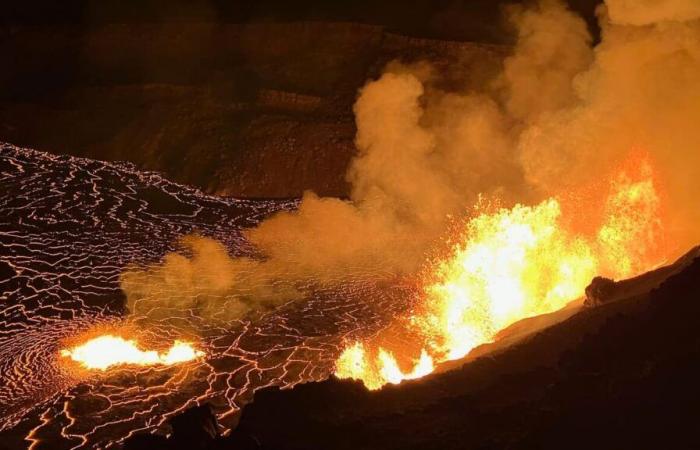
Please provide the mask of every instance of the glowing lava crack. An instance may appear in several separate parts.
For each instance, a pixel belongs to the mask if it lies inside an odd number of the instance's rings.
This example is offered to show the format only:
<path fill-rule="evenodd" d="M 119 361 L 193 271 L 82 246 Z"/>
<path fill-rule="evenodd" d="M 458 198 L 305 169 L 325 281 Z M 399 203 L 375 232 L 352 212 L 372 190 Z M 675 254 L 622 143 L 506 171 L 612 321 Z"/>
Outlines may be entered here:
<path fill-rule="evenodd" d="M 180 237 L 194 233 L 221 241 L 232 256 L 253 256 L 242 232 L 278 211 L 295 209 L 297 200 L 247 200 L 213 197 L 129 165 L 52 155 L 0 143 L 0 239 L 4 252 L 0 260 L 0 447 L 56 450 L 111 448 L 130 434 L 142 430 L 167 433 L 167 420 L 198 401 L 214 403 L 219 421 L 225 429 L 233 426 L 240 407 L 250 401 L 255 391 L 267 386 L 291 387 L 300 383 L 325 379 L 333 370 L 332 364 L 342 349 L 344 336 L 371 336 L 406 309 L 413 296 L 413 285 L 385 281 L 384 272 L 332 288 L 302 283 L 307 294 L 304 300 L 278 309 L 257 320 L 227 318 L 225 297 L 217 304 L 225 323 L 210 324 L 192 311 L 179 311 L 178 326 L 198 333 L 191 351 L 177 344 L 172 351 L 167 348 L 183 335 L 162 322 L 155 326 L 137 313 L 129 315 L 129 326 L 139 330 L 136 349 L 146 354 L 146 359 L 173 362 L 142 365 L 124 361 L 106 370 L 121 372 L 117 377 L 83 377 L 84 367 L 71 359 L 79 356 L 76 349 L 98 334 L 74 340 L 87 330 L 104 329 L 104 333 L 133 339 L 132 331 L 121 332 L 113 328 L 123 324 L 126 313 L 119 279 L 124 267 L 149 265 L 178 248 L 174 244 Z M 183 365 L 173 361 L 190 358 L 197 349 L 206 351 L 207 357 L 196 357 Z M 114 356 L 116 346 L 111 344 L 99 357 Z M 61 358 L 61 348 L 72 353 Z"/>
<path fill-rule="evenodd" d="M 110 335 L 105 335 L 90 340 L 84 344 L 70 349 L 61 349 L 61 356 L 70 358 L 88 369 L 105 370 L 113 366 L 129 364 L 145 366 L 152 365 L 171 365 L 193 360 L 204 355 L 204 352 L 197 350 L 189 343 L 177 340 L 164 354 L 156 351 L 145 351 L 140 349 L 134 340 L 127 340 L 121 337 Z"/>
<path fill-rule="evenodd" d="M 429 266 L 424 276 L 422 302 L 402 323 L 404 335 L 413 336 L 417 344 L 402 344 L 396 348 L 387 348 L 378 341 L 354 342 L 346 347 L 336 362 L 335 376 L 360 380 L 371 390 L 378 389 L 388 383 L 397 384 L 404 380 L 416 379 L 433 372 L 436 364 L 461 358 L 481 344 L 494 342 L 499 331 L 522 319 L 553 312 L 582 296 L 586 285 L 598 273 L 614 278 L 624 278 L 656 266 L 662 258 L 663 249 L 659 247 L 659 199 L 648 163 L 643 159 L 633 163 L 635 175 L 624 171 L 615 178 L 603 205 L 600 221 L 591 233 L 578 233 L 568 230 L 560 202 L 553 198 L 534 206 L 517 205 L 512 208 L 483 213 L 467 220 L 456 238 L 451 254 Z M 404 358 L 403 370 L 397 357 L 398 353 L 421 354 L 409 361 Z"/>

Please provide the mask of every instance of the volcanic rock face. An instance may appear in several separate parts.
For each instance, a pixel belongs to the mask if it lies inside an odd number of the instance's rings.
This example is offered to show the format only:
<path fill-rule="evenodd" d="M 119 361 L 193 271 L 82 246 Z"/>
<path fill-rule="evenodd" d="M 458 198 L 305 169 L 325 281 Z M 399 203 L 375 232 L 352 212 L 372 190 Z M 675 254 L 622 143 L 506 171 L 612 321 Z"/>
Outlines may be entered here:
<path fill-rule="evenodd" d="M 239 450 L 249 450 L 260 449 L 259 444 L 253 437 L 237 435 L 234 437 L 222 438 L 218 432 L 218 426 L 216 417 L 208 403 L 190 409 L 172 418 L 169 422 L 173 430 L 172 434 L 169 438 L 148 434 L 137 434 L 124 441 L 123 450 L 207 450 L 216 449 L 223 450 L 229 448 Z"/>
<path fill-rule="evenodd" d="M 358 383 L 334 380 L 298 386 L 291 391 L 265 390 L 256 394 L 254 402 L 246 407 L 234 435 L 255 437 L 264 449 L 294 449 L 507 448 L 517 449 L 664 448 L 699 448 L 700 439 L 695 431 L 693 413 L 700 402 L 700 391 L 697 380 L 700 375 L 700 334 L 696 328 L 700 316 L 700 260 L 684 258 L 681 266 L 667 267 L 666 275 L 673 274 L 657 288 L 636 293 L 634 297 L 606 303 L 595 309 L 588 309 L 520 344 L 493 357 L 478 359 L 457 370 L 369 393 Z M 626 282 L 629 287 L 642 291 L 650 274 Z"/>
<path fill-rule="evenodd" d="M 500 46 L 410 38 L 386 32 L 382 27 L 345 23 L 304 22 L 300 23 L 243 25 L 223 24 L 114 24 L 84 30 L 77 27 L 33 27 L 13 29 L 0 43 L 0 53 L 9 64 L 0 74 L 0 140 L 58 153 L 135 163 L 139 168 L 164 172 L 177 181 L 200 186 L 211 193 L 253 197 L 294 197 L 309 189 L 321 195 L 348 196 L 348 187 L 344 175 L 354 151 L 355 128 L 351 110 L 357 91 L 367 79 L 376 77 L 390 60 L 431 61 L 447 80 L 453 79 L 462 88 L 479 84 L 497 69 L 506 49 Z"/>
<path fill-rule="evenodd" d="M 680 272 L 693 263 L 696 258 L 700 257 L 700 246 L 692 249 L 672 264 L 657 269 L 626 280 L 615 281 L 602 277 L 595 277 L 585 291 L 585 297 L 584 305 L 589 307 L 596 306 L 626 298 L 641 296 L 658 287 L 668 278 Z"/>
<path fill-rule="evenodd" d="M 597 306 L 610 301 L 615 288 L 615 283 L 613 280 L 603 277 L 598 276 L 593 279 L 590 285 L 586 287 L 585 294 L 586 297 L 584 305 L 588 306 Z"/>

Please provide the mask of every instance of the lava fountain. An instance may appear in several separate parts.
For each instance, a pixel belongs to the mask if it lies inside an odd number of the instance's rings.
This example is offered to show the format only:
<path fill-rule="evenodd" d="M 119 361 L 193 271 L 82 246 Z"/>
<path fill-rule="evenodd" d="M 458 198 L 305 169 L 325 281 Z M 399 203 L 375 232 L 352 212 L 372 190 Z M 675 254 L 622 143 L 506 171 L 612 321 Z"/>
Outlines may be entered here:
<path fill-rule="evenodd" d="M 160 365 L 172 365 L 196 359 L 204 356 L 204 352 L 196 349 L 189 343 L 181 341 L 175 341 L 169 349 L 163 353 L 153 350 L 142 350 L 134 340 L 127 340 L 121 337 L 112 335 L 102 335 L 70 349 L 63 349 L 60 353 L 62 357 L 69 358 L 87 369 L 95 369 L 104 371 L 111 367 L 119 365 L 137 365 L 141 366 Z"/>
<path fill-rule="evenodd" d="M 602 205 L 584 209 L 579 204 L 567 209 L 559 198 L 549 198 L 534 206 L 516 205 L 512 208 L 478 213 L 459 227 L 448 255 L 429 264 L 421 281 L 421 299 L 417 308 L 401 320 L 403 332 L 419 344 L 408 352 L 418 356 L 400 366 L 395 353 L 407 353 L 405 348 L 390 350 L 372 341 L 349 343 L 336 362 L 335 376 L 361 380 L 370 389 L 377 389 L 388 383 L 397 384 L 404 380 L 419 378 L 432 372 L 437 363 L 461 358 L 479 345 L 495 341 L 498 332 L 519 320 L 556 311 L 583 295 L 586 285 L 598 274 L 614 278 L 628 277 L 661 263 L 660 226 L 660 198 L 655 187 L 653 173 L 647 161 L 636 161 L 635 177 L 626 169 L 613 178 Z M 596 226 L 577 232 L 565 212 L 575 216 L 598 217 Z"/>

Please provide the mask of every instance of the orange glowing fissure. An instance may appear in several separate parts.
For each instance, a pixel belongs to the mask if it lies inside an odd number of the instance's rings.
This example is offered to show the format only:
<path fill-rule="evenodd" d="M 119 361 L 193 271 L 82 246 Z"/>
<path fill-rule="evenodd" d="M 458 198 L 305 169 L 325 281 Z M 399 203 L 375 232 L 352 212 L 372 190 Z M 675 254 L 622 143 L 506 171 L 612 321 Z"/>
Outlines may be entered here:
<path fill-rule="evenodd" d="M 181 341 L 175 341 L 167 351 L 160 353 L 153 350 L 141 350 L 134 340 L 128 340 L 121 337 L 107 334 L 91 339 L 83 344 L 69 349 L 64 349 L 60 351 L 61 356 L 69 358 L 87 369 L 106 370 L 111 367 L 121 365 L 137 365 L 141 366 L 164 365 L 168 366 L 196 359 L 205 355 L 202 351 L 196 349 L 189 343 Z"/>
<path fill-rule="evenodd" d="M 395 354 L 407 352 L 403 347 L 393 351 L 371 342 L 351 342 L 336 360 L 335 376 L 360 380 L 372 391 L 389 383 L 397 384 L 404 380 L 422 377 L 432 372 L 438 363 L 463 357 L 477 346 L 494 341 L 498 332 L 521 319 L 556 311 L 583 295 L 584 289 L 594 276 L 601 275 L 613 278 L 628 277 L 656 265 L 661 257 L 658 243 L 660 231 L 659 208 L 660 202 L 648 164 L 642 164 L 635 179 L 624 173 L 613 179 L 607 198 L 597 213 L 602 216 L 595 231 L 579 234 L 567 229 L 560 200 L 551 198 L 533 206 L 516 205 L 512 208 L 476 215 L 464 224 L 449 257 L 432 264 L 424 277 L 418 309 L 403 321 L 406 333 L 419 337 L 419 347 L 410 349 L 414 360 L 398 362 Z M 583 214 L 587 213 L 580 208 L 574 213 Z"/>

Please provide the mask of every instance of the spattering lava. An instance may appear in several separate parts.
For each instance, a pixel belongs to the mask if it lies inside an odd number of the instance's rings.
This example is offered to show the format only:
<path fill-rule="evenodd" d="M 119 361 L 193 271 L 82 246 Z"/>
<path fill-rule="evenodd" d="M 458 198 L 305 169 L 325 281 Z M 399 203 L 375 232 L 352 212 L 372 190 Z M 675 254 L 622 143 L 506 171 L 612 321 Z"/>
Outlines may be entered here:
<path fill-rule="evenodd" d="M 533 206 L 517 205 L 511 208 L 481 213 L 467 221 L 460 230 L 448 257 L 430 264 L 421 283 L 422 298 L 417 308 L 401 321 L 404 333 L 413 337 L 414 345 L 403 343 L 390 350 L 376 341 L 351 342 L 336 361 L 335 376 L 360 380 L 370 389 L 378 389 L 388 383 L 397 384 L 404 380 L 419 378 L 432 372 L 437 363 L 462 358 L 477 346 L 494 341 L 498 332 L 521 319 L 556 311 L 582 295 L 587 284 L 598 274 L 614 278 L 627 277 L 659 263 L 659 216 L 660 198 L 655 189 L 651 170 L 646 163 L 638 163 L 635 178 L 623 173 L 614 179 L 606 199 L 599 212 L 600 219 L 596 228 L 585 232 L 572 232 L 560 200 L 551 198 Z M 574 215 L 593 214 L 574 207 Z M 413 358 L 398 358 L 399 355 L 414 354 Z"/>
<path fill-rule="evenodd" d="M 111 367 L 126 364 L 143 366 L 158 365 L 171 365 L 188 361 L 204 356 L 204 352 L 196 349 L 189 343 L 181 341 L 175 341 L 167 351 L 160 353 L 154 350 L 142 350 L 134 340 L 128 340 L 118 336 L 110 335 L 104 335 L 92 339 L 81 345 L 68 349 L 63 349 L 60 353 L 62 357 L 67 357 L 76 362 L 86 369 L 106 370 Z"/>

